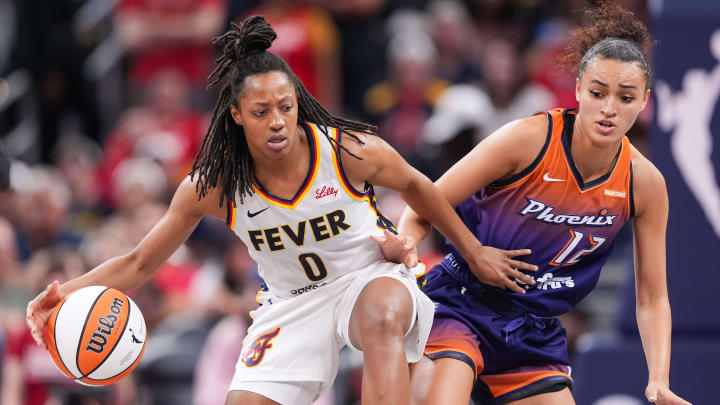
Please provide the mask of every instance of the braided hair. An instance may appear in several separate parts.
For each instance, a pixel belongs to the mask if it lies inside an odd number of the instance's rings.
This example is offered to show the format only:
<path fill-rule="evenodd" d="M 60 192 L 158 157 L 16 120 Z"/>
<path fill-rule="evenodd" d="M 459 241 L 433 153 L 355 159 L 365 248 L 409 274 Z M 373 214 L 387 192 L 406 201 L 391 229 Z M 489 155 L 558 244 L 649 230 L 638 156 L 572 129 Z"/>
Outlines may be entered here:
<path fill-rule="evenodd" d="M 589 23 L 584 26 L 573 30 L 570 34 L 570 41 L 563 59 L 564 65 L 572 71 L 576 71 L 578 78 L 582 78 L 582 74 L 591 61 L 598 57 L 634 63 L 643 70 L 646 81 L 646 90 L 652 86 L 652 70 L 646 54 L 653 43 L 647 28 L 634 14 L 610 0 L 599 0 L 595 7 L 584 10 L 584 15 Z"/>
<path fill-rule="evenodd" d="M 194 161 L 190 174 L 191 180 L 197 175 L 196 189 L 200 199 L 207 195 L 209 189 L 217 186 L 219 176 L 221 176 L 222 190 L 219 203 L 221 208 L 226 200 L 236 204 L 235 197 L 238 190 L 241 203 L 244 197 L 252 195 L 252 180 L 254 165 L 248 147 L 243 127 L 236 124 L 232 118 L 229 107 L 235 105 L 237 97 L 242 93 L 245 78 L 252 75 L 278 71 L 285 73 L 293 84 L 297 96 L 298 120 L 311 122 L 319 125 L 321 130 L 334 146 L 339 154 L 341 148 L 354 157 L 360 159 L 332 138 L 325 127 L 337 127 L 360 143 L 364 143 L 352 132 L 359 132 L 376 136 L 376 126 L 337 117 L 327 111 L 308 91 L 284 60 L 267 50 L 278 36 L 262 15 L 247 18 L 240 26 L 231 22 L 231 29 L 222 35 L 213 39 L 213 44 L 222 48 L 222 54 L 215 60 L 216 66 L 209 76 L 208 89 L 220 84 L 222 85 L 209 127 Z"/>

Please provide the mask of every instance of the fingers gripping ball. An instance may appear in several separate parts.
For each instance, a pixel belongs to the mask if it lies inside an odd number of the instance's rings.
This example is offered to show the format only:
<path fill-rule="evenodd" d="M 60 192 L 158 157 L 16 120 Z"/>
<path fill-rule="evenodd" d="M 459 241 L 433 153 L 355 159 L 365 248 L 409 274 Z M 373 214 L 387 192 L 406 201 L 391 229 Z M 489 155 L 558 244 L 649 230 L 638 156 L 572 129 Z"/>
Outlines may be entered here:
<path fill-rule="evenodd" d="M 56 306 L 50 316 L 44 338 L 49 352 L 56 366 L 67 376 L 80 384 L 89 385 L 105 385 L 113 383 L 129 374 L 140 361 L 146 344 L 146 328 L 143 316 L 136 304 L 128 297 L 120 291 L 102 286 L 91 286 L 73 292 Z"/>

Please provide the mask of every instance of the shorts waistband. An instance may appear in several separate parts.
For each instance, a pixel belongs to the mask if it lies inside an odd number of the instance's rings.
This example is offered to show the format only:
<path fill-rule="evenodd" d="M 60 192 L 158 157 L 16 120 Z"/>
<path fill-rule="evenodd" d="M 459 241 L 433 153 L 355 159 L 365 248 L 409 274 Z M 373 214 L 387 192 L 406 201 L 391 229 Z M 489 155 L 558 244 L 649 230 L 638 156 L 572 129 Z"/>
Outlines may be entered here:
<path fill-rule="evenodd" d="M 441 264 L 448 274 L 464 286 L 484 305 L 493 311 L 502 316 L 509 319 L 523 318 L 531 314 L 533 318 L 542 318 L 528 312 L 510 299 L 495 291 L 493 287 L 487 285 L 478 280 L 472 273 L 466 263 L 457 260 L 451 252 L 443 258 Z M 548 320 L 555 317 L 547 317 Z"/>

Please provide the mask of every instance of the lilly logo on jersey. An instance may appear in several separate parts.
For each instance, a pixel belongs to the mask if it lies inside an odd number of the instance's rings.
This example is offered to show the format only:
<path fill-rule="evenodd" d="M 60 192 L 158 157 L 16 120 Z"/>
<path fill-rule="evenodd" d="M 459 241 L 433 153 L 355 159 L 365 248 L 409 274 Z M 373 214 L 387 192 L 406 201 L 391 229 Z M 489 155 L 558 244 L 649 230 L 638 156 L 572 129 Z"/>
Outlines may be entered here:
<path fill-rule="evenodd" d="M 272 348 L 271 340 L 278 336 L 281 329 L 277 327 L 276 329 L 268 333 L 261 335 L 253 341 L 251 345 L 241 357 L 244 364 L 248 367 L 253 367 L 259 365 L 262 361 L 264 359 L 265 353 L 268 349 Z"/>
<path fill-rule="evenodd" d="M 339 190 L 335 188 L 331 186 L 331 187 L 322 186 L 321 190 L 320 188 L 315 190 L 315 195 L 316 193 L 315 199 L 320 199 L 329 196 L 333 195 L 331 196 L 337 197 L 338 191 Z"/>
<path fill-rule="evenodd" d="M 544 203 L 527 197 L 528 203 L 518 214 L 525 216 L 529 214 L 535 214 L 533 219 L 547 223 L 552 224 L 584 225 L 589 226 L 613 226 L 613 221 L 618 215 L 607 215 L 608 211 L 605 207 L 599 211 L 597 215 L 558 214 L 553 212 L 555 208 Z"/>

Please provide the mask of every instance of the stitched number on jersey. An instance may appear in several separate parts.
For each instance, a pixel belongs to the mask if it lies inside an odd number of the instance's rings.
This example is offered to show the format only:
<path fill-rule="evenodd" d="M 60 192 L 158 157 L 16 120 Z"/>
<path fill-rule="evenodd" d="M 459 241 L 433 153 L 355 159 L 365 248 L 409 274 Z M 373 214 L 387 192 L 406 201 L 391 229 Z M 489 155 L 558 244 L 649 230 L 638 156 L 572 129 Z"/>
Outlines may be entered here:
<path fill-rule="evenodd" d="M 317 254 L 313 253 L 306 253 L 299 255 L 298 259 L 304 270 L 309 280 L 315 282 L 320 281 L 327 277 L 327 270 L 321 258 Z"/>
<path fill-rule="evenodd" d="M 606 241 L 606 237 L 591 235 L 587 236 L 590 243 L 590 248 L 577 250 L 576 249 L 578 245 L 582 240 L 584 236 L 582 232 L 570 230 L 571 237 L 564 247 L 549 264 L 553 266 L 568 266 L 577 263 L 582 256 L 589 254 L 597 249 Z"/>

